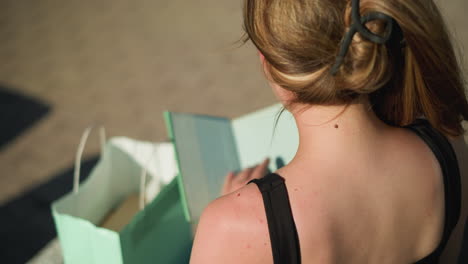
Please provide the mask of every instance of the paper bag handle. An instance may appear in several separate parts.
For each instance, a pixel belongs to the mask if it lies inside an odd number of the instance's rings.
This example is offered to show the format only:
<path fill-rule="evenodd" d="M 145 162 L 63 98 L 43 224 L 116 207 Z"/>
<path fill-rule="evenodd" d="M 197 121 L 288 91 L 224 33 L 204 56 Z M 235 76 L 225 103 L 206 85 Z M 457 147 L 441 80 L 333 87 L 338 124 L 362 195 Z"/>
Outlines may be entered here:
<path fill-rule="evenodd" d="M 140 185 L 139 204 L 139 209 L 142 210 L 145 208 L 146 202 L 146 191 L 145 191 L 147 176 L 147 166 L 153 159 L 153 158 L 156 154 L 156 148 L 154 148 L 154 149 L 151 153 L 146 162 L 146 166 L 143 166 L 140 176 Z"/>
<path fill-rule="evenodd" d="M 96 126 L 90 126 L 83 132 L 77 151 L 76 157 L 75 160 L 75 165 L 73 187 L 73 193 L 77 194 L 79 191 L 79 187 L 80 171 L 82 155 L 89 135 L 94 128 Z M 106 137 L 105 130 L 103 126 L 98 126 L 100 127 L 99 132 L 100 141 L 101 149 L 101 155 L 103 154 Z"/>
<path fill-rule="evenodd" d="M 146 198 L 146 193 L 145 188 L 146 183 L 147 171 L 145 167 L 143 167 L 140 177 L 140 184 L 139 203 L 139 210 L 143 210 L 145 208 Z"/>
<path fill-rule="evenodd" d="M 79 144 L 76 156 L 75 163 L 74 177 L 73 188 L 73 193 L 79 193 L 79 185 L 81 162 L 82 156 L 87 141 L 90 133 L 91 133 L 95 126 L 90 126 L 84 131 Z M 145 188 L 147 176 L 147 170 L 145 166 L 143 166 L 140 176 L 139 201 L 139 209 L 143 210 L 145 206 L 146 195 Z M 99 126 L 99 133 L 101 149 L 101 156 L 104 151 L 104 148 L 106 140 L 106 135 L 105 130 L 103 126 Z M 149 163 L 154 154 L 154 150 L 147 162 Z"/>

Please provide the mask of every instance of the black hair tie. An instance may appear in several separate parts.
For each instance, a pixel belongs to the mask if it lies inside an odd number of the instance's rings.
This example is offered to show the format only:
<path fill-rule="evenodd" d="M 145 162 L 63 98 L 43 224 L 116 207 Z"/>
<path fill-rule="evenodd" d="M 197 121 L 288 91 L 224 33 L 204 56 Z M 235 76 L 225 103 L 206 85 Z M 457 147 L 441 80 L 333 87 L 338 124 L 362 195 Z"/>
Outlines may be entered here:
<path fill-rule="evenodd" d="M 361 18 L 360 11 L 360 0 L 352 0 L 352 23 L 350 29 L 346 34 L 341 45 L 340 51 L 336 59 L 335 63 L 331 69 L 331 74 L 335 75 L 338 71 L 343 62 L 346 55 L 348 51 L 353 38 L 358 31 L 361 35 L 361 36 L 372 42 L 379 44 L 385 44 L 391 39 L 396 31 L 402 39 L 402 33 L 401 29 L 396 21 L 390 16 L 380 12 L 371 12 L 362 17 Z M 383 36 L 378 35 L 370 31 L 365 25 L 368 21 L 369 22 L 375 20 L 382 20 L 386 22 L 386 27 L 385 32 Z"/>

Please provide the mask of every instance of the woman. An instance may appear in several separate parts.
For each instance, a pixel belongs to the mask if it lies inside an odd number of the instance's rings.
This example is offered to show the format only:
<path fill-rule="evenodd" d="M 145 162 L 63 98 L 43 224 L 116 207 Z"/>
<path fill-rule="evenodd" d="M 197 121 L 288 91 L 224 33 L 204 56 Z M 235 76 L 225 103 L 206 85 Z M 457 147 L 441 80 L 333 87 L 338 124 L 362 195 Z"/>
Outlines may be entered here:
<path fill-rule="evenodd" d="M 299 131 L 299 148 L 293 160 L 273 174 L 262 177 L 269 161 L 236 175 L 228 174 L 224 190 L 225 195 L 211 203 L 204 211 L 198 226 L 191 257 L 192 264 L 224 263 L 437 263 L 460 218 L 460 181 L 459 162 L 448 140 L 460 140 L 464 132 L 461 122 L 468 119 L 468 105 L 458 64 L 441 16 L 432 0 L 311 0 L 245 0 L 244 17 L 246 34 L 258 49 L 266 76 L 275 94 L 287 110 L 293 114 Z"/>

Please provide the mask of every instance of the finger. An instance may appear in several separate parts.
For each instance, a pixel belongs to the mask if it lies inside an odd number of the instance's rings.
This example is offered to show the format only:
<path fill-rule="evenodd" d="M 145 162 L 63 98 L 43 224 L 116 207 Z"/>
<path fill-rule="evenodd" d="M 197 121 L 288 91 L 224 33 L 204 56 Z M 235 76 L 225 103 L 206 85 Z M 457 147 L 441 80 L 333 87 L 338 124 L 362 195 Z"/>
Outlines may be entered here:
<path fill-rule="evenodd" d="M 252 173 L 251 177 L 254 178 L 259 178 L 264 177 L 268 170 L 268 167 L 270 160 L 269 158 L 266 158 L 261 164 L 256 167 Z"/>
<path fill-rule="evenodd" d="M 234 172 L 230 172 L 226 175 L 225 180 L 221 191 L 221 195 L 224 195 L 228 193 L 231 188 L 233 179 L 235 175 L 235 173 Z"/>
<path fill-rule="evenodd" d="M 236 177 L 235 175 L 235 180 L 237 180 L 239 182 L 243 182 L 250 178 L 250 176 L 252 173 L 255 167 L 249 167 L 240 172 Z"/>

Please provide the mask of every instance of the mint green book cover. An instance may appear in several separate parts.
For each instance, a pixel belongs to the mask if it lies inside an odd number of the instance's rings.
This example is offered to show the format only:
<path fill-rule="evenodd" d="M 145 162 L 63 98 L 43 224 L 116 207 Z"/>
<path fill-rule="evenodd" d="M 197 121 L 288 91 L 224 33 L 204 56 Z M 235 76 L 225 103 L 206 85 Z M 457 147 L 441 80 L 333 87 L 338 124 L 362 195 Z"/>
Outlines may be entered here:
<path fill-rule="evenodd" d="M 213 200 L 219 197 L 226 174 L 231 171 L 238 171 L 259 164 L 268 156 L 271 160 L 269 167 L 270 171 L 274 171 L 291 161 L 297 151 L 298 143 L 298 134 L 296 125 L 291 114 L 285 110 L 280 116 L 275 127 L 275 122 L 281 110 L 281 105 L 277 104 L 234 119 L 186 113 L 165 112 L 164 116 L 170 138 L 174 145 L 179 171 L 178 177 L 180 192 L 186 219 L 191 222 L 197 224 L 204 208 Z"/>

